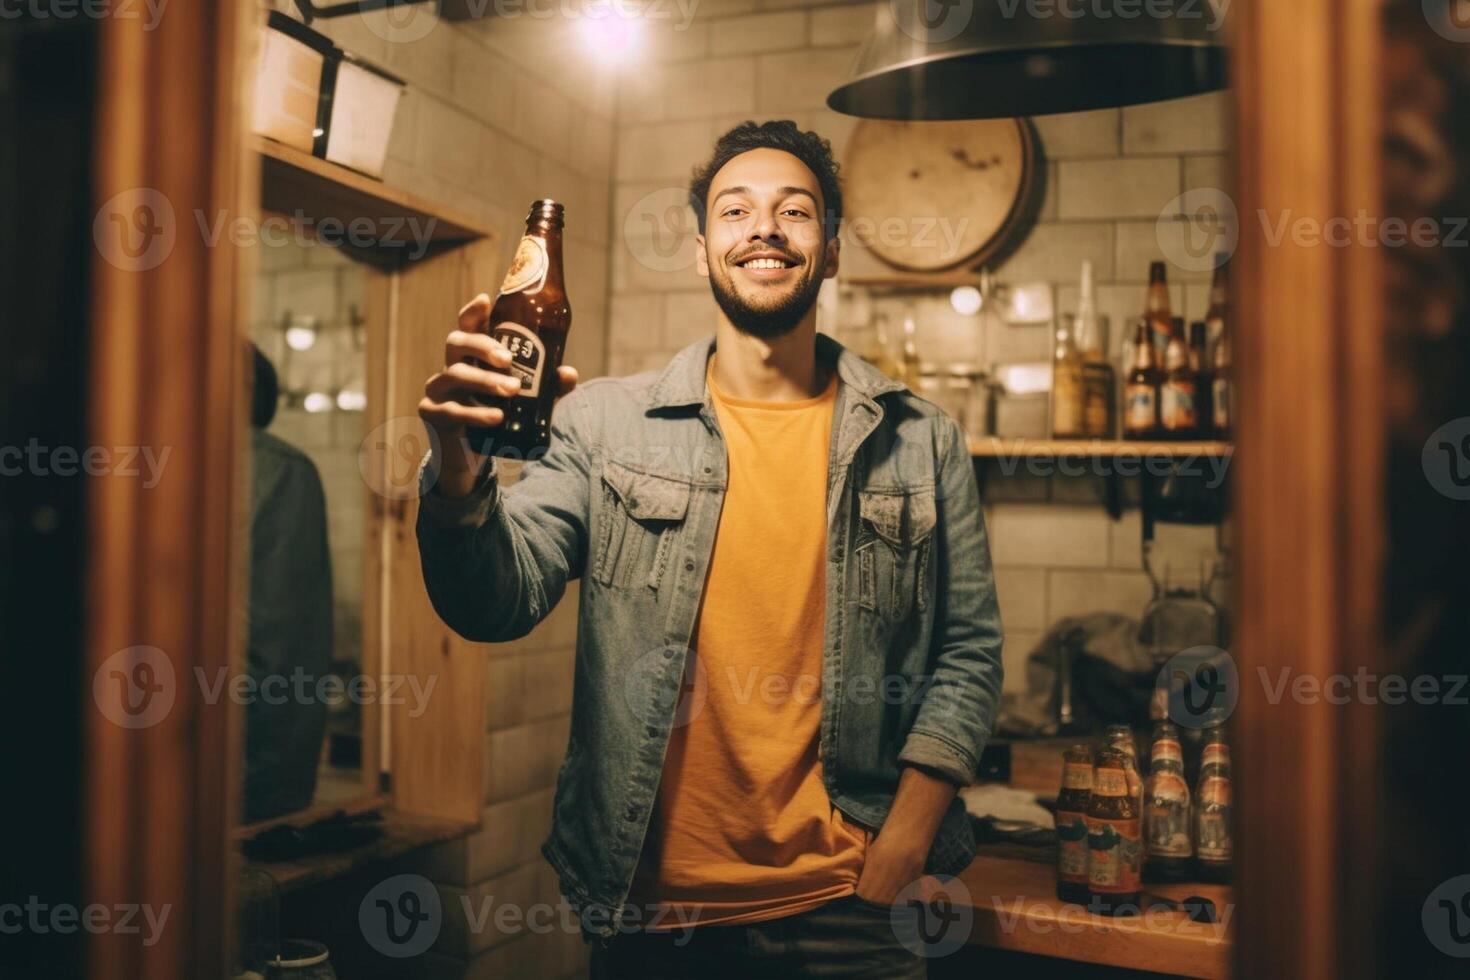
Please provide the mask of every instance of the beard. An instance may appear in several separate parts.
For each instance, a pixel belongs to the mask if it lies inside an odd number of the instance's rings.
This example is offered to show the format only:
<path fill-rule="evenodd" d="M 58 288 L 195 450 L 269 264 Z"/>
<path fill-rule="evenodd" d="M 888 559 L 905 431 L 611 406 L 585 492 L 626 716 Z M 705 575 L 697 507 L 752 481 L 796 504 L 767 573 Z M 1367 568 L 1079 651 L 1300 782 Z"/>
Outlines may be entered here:
<path fill-rule="evenodd" d="M 736 289 L 729 266 L 710 257 L 709 263 L 710 271 L 709 281 L 715 300 L 735 328 L 742 333 L 764 340 L 771 340 L 788 334 L 799 324 L 815 303 L 822 284 L 822 279 L 816 266 L 807 266 L 803 276 L 785 296 L 768 304 L 756 305 L 743 298 Z"/>

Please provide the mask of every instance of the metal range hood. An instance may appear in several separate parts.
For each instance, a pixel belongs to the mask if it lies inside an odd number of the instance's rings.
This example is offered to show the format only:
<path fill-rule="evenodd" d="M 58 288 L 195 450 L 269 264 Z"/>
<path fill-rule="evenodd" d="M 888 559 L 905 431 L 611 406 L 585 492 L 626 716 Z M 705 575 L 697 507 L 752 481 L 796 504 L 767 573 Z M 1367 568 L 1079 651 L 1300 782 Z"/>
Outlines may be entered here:
<path fill-rule="evenodd" d="M 1150 15 L 1151 3 L 1112 0 L 892 0 L 878 7 L 875 30 L 860 51 L 851 80 L 828 95 L 827 106 L 845 114 L 879 119 L 946 120 L 1028 116 L 1123 106 L 1186 96 L 1223 88 L 1227 82 L 1222 16 L 1208 0 L 1159 4 L 1169 14 Z"/>

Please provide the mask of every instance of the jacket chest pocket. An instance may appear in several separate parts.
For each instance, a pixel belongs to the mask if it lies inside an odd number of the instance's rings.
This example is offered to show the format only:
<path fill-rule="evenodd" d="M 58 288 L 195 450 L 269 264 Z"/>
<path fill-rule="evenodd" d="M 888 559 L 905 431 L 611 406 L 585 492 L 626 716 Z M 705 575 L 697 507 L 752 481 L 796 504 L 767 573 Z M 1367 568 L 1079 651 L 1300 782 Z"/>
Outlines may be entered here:
<path fill-rule="evenodd" d="M 935 496 L 932 487 L 919 490 L 859 491 L 858 498 L 860 519 L 856 549 L 859 604 L 865 609 L 893 622 L 903 620 L 916 608 L 922 612 L 928 608 L 930 554 L 936 520 Z"/>
<path fill-rule="evenodd" d="M 668 563 L 676 534 L 686 518 L 691 488 L 687 482 L 637 471 L 615 461 L 608 461 L 604 466 L 602 476 L 602 519 L 593 573 L 595 580 L 605 586 L 620 588 L 642 587 L 657 590 Z"/>

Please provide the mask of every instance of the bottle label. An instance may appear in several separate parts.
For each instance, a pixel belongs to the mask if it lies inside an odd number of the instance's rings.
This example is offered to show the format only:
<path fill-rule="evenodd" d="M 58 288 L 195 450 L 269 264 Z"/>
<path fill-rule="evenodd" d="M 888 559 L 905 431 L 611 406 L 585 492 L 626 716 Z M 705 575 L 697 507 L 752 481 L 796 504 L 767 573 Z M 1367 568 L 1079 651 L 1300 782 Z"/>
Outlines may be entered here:
<path fill-rule="evenodd" d="M 1220 862 L 1228 861 L 1232 858 L 1233 846 L 1231 831 L 1232 791 L 1230 781 L 1222 777 L 1208 777 L 1201 782 L 1198 796 L 1196 812 L 1196 830 L 1197 852 L 1201 859 Z"/>
<path fill-rule="evenodd" d="M 1169 380 L 1162 386 L 1161 412 L 1163 428 L 1174 430 L 1194 429 L 1198 423 L 1194 385 Z"/>
<path fill-rule="evenodd" d="M 1128 790 L 1126 776 L 1121 769 L 1098 769 L 1095 773 L 1093 779 L 1093 793 L 1098 796 L 1121 797 L 1128 795 Z"/>
<path fill-rule="evenodd" d="M 1065 764 L 1062 781 L 1062 789 L 1092 790 L 1092 766 L 1085 762 L 1074 763 L 1070 762 Z"/>
<path fill-rule="evenodd" d="M 1134 383 L 1127 386 L 1125 409 L 1125 425 L 1131 431 L 1141 431 L 1153 429 L 1156 423 L 1156 393 L 1151 385 Z"/>
<path fill-rule="evenodd" d="M 1056 827 L 1058 839 L 1058 873 L 1061 880 L 1082 884 L 1088 882 L 1088 852 L 1087 848 L 1088 830 L 1085 817 L 1082 813 L 1059 811 L 1056 816 Z"/>
<path fill-rule="evenodd" d="M 1221 742 L 1208 742 L 1203 749 L 1200 763 L 1201 769 L 1210 764 L 1230 764 L 1230 758 L 1228 744 Z"/>
<path fill-rule="evenodd" d="M 1088 833 L 1088 881 L 1094 891 L 1105 893 L 1129 893 L 1139 891 L 1143 848 L 1139 818 L 1115 819 L 1090 816 L 1086 818 Z"/>
<path fill-rule="evenodd" d="M 1160 738 L 1153 743 L 1151 761 L 1154 766 L 1163 761 L 1173 761 L 1182 764 L 1183 760 L 1181 745 L 1178 741 L 1170 738 Z"/>
<path fill-rule="evenodd" d="M 510 351 L 513 360 L 506 373 L 519 379 L 521 383 L 520 397 L 538 397 L 545 360 L 545 349 L 541 338 L 533 331 L 517 323 L 506 321 L 495 325 L 490 335 Z"/>
<path fill-rule="evenodd" d="M 549 271 L 550 263 L 545 241 L 538 236 L 526 235 L 520 241 L 510 266 L 500 288 L 500 295 L 522 292 L 539 292 L 544 285 Z"/>
<path fill-rule="evenodd" d="M 1189 857 L 1191 853 L 1189 818 L 1190 812 L 1188 787 L 1178 774 L 1164 772 L 1152 776 L 1146 818 L 1146 832 L 1149 854 L 1165 857 Z"/>
<path fill-rule="evenodd" d="M 1221 378 L 1215 378 L 1212 388 L 1213 420 L 1214 427 L 1218 430 L 1227 430 L 1230 424 L 1229 385 L 1228 380 Z"/>

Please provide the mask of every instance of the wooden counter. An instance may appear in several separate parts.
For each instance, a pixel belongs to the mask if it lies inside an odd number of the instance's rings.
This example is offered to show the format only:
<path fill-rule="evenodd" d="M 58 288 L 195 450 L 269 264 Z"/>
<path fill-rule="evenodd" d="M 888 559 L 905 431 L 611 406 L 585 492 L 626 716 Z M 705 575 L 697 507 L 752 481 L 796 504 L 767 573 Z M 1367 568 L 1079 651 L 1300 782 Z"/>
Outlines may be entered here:
<path fill-rule="evenodd" d="M 1145 886 L 1146 892 L 1178 901 L 1193 895 L 1208 898 L 1215 902 L 1220 923 L 1195 923 L 1183 912 L 1157 908 L 1135 917 L 1117 918 L 1092 915 L 1081 906 L 1060 902 L 1055 896 L 1055 872 L 1049 863 L 988 854 L 986 847 L 959 877 L 969 891 L 975 915 L 970 944 L 1123 968 L 1202 978 L 1225 978 L 1230 975 L 1233 950 L 1233 895 L 1231 887 L 1196 883 Z"/>

